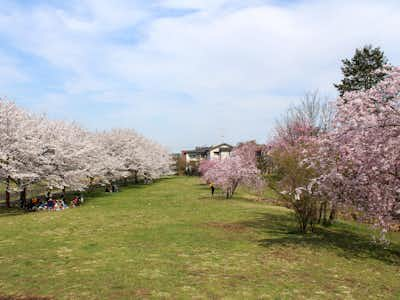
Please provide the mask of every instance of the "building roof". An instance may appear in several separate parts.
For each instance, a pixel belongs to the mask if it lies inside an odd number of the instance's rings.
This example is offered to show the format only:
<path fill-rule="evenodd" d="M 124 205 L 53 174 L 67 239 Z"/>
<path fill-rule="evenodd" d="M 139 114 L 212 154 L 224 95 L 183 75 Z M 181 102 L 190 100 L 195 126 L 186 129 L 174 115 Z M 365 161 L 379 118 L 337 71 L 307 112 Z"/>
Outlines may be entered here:
<path fill-rule="evenodd" d="M 205 152 L 209 150 L 211 148 L 209 147 L 196 147 L 194 151 L 203 152 Z"/>
<path fill-rule="evenodd" d="M 225 151 L 228 152 L 232 150 L 233 148 L 234 147 L 226 143 L 222 143 L 217 145 L 208 147 L 206 146 L 195 147 L 195 149 L 193 150 L 182 150 L 182 153 L 185 154 L 206 154 L 212 150 L 224 146 L 230 150 L 223 149 L 222 147 L 221 151 Z"/>
<path fill-rule="evenodd" d="M 207 147 L 197 148 L 196 146 L 196 149 L 192 150 L 183 150 L 182 153 L 187 154 L 185 153 L 190 154 L 205 154 L 207 153 L 209 148 Z"/>
<path fill-rule="evenodd" d="M 212 146 L 208 149 L 211 150 L 212 150 L 216 148 L 221 148 L 223 146 L 227 146 L 227 149 L 228 147 L 231 151 L 233 148 L 234 147 L 226 143 L 222 143 L 214 146 Z"/>

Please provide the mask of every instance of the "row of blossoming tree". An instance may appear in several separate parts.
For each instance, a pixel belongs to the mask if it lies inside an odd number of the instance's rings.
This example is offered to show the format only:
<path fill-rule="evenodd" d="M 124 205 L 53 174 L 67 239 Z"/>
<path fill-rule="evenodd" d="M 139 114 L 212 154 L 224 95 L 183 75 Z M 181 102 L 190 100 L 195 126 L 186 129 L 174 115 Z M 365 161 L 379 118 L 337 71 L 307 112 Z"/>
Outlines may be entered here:
<path fill-rule="evenodd" d="M 6 185 L 6 204 L 10 206 L 10 187 L 12 183 L 21 193 L 21 197 L 25 197 L 26 189 L 29 185 L 38 184 L 43 185 L 49 190 L 83 190 L 96 184 L 107 184 L 123 178 L 133 177 L 137 180 L 138 176 L 155 179 L 169 172 L 171 164 L 170 156 L 167 150 L 160 145 L 144 137 L 130 129 L 115 129 L 104 132 L 90 132 L 75 124 L 62 121 L 51 120 L 43 116 L 30 113 L 8 100 L 0 99 L 0 180 Z"/>
<path fill-rule="evenodd" d="M 321 114 L 303 114 L 290 118 L 285 127 L 280 127 L 276 135 L 269 145 L 268 152 L 272 159 L 274 170 L 271 174 L 278 175 L 278 180 L 272 181 L 284 191 L 284 195 L 292 205 L 302 231 L 306 231 L 308 226 L 312 227 L 318 222 L 330 223 L 338 211 L 351 213 L 354 218 L 373 224 L 381 229 L 382 238 L 392 224 L 397 224 L 400 211 L 400 68 L 390 67 L 385 70 L 385 75 L 380 82 L 368 89 L 346 92 L 332 104 L 334 113 L 328 122 L 323 122 L 326 126 L 320 126 L 315 121 L 320 120 Z M 330 210 L 328 219 L 326 211 Z M 299 111 L 311 112 L 306 109 Z"/>
<path fill-rule="evenodd" d="M 228 197 L 232 196 L 238 185 L 243 184 L 258 188 L 265 182 L 278 192 L 294 211 L 301 232 L 305 232 L 319 223 L 329 224 L 339 212 L 350 212 L 353 217 L 379 227 L 383 235 L 392 224 L 397 222 L 400 214 L 400 67 L 388 67 L 379 70 L 380 74 L 384 73 L 380 81 L 369 88 L 346 92 L 334 102 L 322 103 L 317 94 L 308 94 L 300 105 L 292 108 L 278 125 L 274 137 L 264 146 L 263 157 L 264 164 L 261 169 L 255 154 L 255 143 L 246 143 L 236 148 L 229 159 L 220 161 L 203 162 L 200 169 L 206 181 L 212 182 L 225 191 Z"/>
<path fill-rule="evenodd" d="M 316 223 L 330 224 L 338 212 L 348 214 L 354 218 L 372 224 L 381 229 L 381 241 L 385 241 L 385 233 L 394 225 L 398 224 L 400 218 L 400 68 L 389 65 L 382 51 L 369 45 L 357 50 L 352 60 L 344 59 L 342 70 L 344 78 L 337 86 L 341 96 L 332 102 L 321 101 L 316 93 L 307 95 L 301 104 L 291 109 L 277 128 L 275 136 L 267 145 L 266 153 L 270 157 L 269 172 L 267 179 L 270 186 L 276 189 L 294 210 L 301 231 L 306 232 L 308 227 L 312 229 Z"/>

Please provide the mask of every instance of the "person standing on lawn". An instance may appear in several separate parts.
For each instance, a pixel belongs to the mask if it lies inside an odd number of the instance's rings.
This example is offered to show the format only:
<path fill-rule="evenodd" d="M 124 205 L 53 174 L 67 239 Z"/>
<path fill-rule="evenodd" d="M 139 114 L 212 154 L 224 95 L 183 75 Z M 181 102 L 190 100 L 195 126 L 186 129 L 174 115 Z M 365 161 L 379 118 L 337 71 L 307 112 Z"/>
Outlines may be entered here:
<path fill-rule="evenodd" d="M 211 196 L 213 199 L 213 197 L 215 190 L 214 184 L 212 182 L 209 184 L 211 192 Z"/>

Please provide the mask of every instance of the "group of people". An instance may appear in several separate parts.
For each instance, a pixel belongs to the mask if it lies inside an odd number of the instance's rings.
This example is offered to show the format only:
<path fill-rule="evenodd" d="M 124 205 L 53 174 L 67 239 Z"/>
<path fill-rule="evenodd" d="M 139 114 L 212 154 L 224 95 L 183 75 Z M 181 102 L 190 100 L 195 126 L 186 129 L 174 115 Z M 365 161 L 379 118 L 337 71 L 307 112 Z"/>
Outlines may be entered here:
<path fill-rule="evenodd" d="M 35 197 L 30 200 L 27 204 L 28 204 L 26 208 L 31 211 L 40 211 L 44 210 L 53 211 L 58 211 L 62 210 L 67 209 L 70 207 L 75 207 L 81 205 L 84 201 L 82 196 L 76 196 L 71 200 L 69 205 L 67 205 L 66 201 L 64 201 L 63 197 L 60 199 L 53 199 L 53 198 L 49 196 L 44 199 L 40 199 Z"/>

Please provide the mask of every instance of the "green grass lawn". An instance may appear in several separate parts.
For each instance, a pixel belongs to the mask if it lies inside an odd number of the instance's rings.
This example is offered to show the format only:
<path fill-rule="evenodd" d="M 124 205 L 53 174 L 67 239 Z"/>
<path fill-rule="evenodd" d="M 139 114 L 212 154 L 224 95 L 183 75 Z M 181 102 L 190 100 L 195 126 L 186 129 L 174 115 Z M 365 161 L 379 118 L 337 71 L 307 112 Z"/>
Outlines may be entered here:
<path fill-rule="evenodd" d="M 83 207 L 59 212 L 47 212 L 23 214 L 16 210 L 0 210 L 0 297 L 10 295 L 31 296 L 46 296 L 52 299 L 274 299 L 400 299 L 400 236 L 392 234 L 393 243 L 387 249 L 372 244 L 369 231 L 365 227 L 347 223 L 340 223 L 328 228 L 319 228 L 315 234 L 302 235 L 295 233 L 296 225 L 290 210 L 244 199 L 224 200 L 221 195 L 211 200 L 207 187 L 200 184 L 197 178 L 178 177 L 163 180 L 148 186 L 141 185 L 123 188 L 120 193 L 107 195 L 99 193 L 88 200 Z"/>

